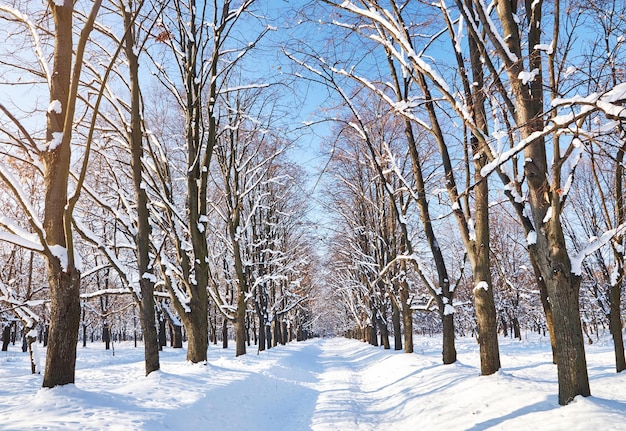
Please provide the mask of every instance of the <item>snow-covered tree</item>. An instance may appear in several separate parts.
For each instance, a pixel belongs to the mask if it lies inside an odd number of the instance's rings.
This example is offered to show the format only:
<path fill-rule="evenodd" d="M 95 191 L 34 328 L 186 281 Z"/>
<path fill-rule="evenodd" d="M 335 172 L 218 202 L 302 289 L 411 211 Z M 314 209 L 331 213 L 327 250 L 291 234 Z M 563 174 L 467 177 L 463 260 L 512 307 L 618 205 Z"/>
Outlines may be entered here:
<path fill-rule="evenodd" d="M 209 261 L 207 223 L 207 198 L 209 183 L 209 171 L 218 133 L 216 106 L 220 93 L 226 90 L 229 74 L 243 57 L 269 29 L 263 26 L 257 33 L 251 32 L 245 41 L 238 38 L 239 26 L 255 18 L 249 13 L 254 1 L 248 0 L 234 5 L 230 0 L 208 3 L 199 3 L 194 0 L 169 2 L 164 9 L 157 37 L 163 49 L 156 46 L 149 51 L 156 69 L 155 74 L 168 91 L 168 95 L 175 100 L 181 113 L 184 130 L 173 142 L 168 142 L 168 137 L 154 135 L 152 152 L 157 156 L 152 160 L 155 165 L 155 185 L 160 189 L 162 230 L 168 236 L 159 254 L 164 281 L 171 295 L 171 300 L 185 327 L 189 338 L 188 359 L 193 362 L 205 362 L 208 343 L 208 311 Z M 174 175 L 180 175 L 185 179 L 184 198 L 174 190 Z M 166 155 L 183 148 L 184 155 L 166 160 Z"/>
<path fill-rule="evenodd" d="M 29 227 L 23 227 L 11 219 L 3 222 L 3 239 L 43 254 L 46 260 L 50 295 L 50 330 L 43 387 L 52 387 L 74 382 L 76 348 L 80 315 L 79 295 L 81 266 L 75 251 L 72 223 L 74 209 L 80 193 L 85 171 L 80 172 L 78 183 L 70 189 L 70 164 L 72 160 L 73 133 L 77 100 L 77 94 L 85 49 L 101 2 L 96 1 L 87 5 L 87 11 L 80 11 L 87 18 L 80 26 L 81 33 L 75 46 L 73 41 L 76 28 L 74 4 L 69 1 L 50 1 L 43 7 L 30 5 L 36 9 L 28 10 L 22 4 L 15 8 L 8 5 L 0 6 L 3 22 L 16 22 L 26 34 L 18 33 L 19 37 L 24 36 L 34 50 L 24 56 L 29 59 L 36 58 L 37 69 L 32 70 L 30 60 L 25 63 L 35 80 L 48 88 L 49 102 L 46 112 L 45 138 L 38 136 L 40 132 L 16 116 L 4 104 L 0 108 L 8 122 L 2 128 L 11 149 L 2 156 L 35 167 L 37 175 L 43 176 L 43 217 L 35 211 L 32 199 L 17 180 L 18 174 L 10 167 L 16 164 L 3 161 L 0 176 L 3 182 L 21 208 Z M 52 65 L 48 62 L 51 55 Z"/>

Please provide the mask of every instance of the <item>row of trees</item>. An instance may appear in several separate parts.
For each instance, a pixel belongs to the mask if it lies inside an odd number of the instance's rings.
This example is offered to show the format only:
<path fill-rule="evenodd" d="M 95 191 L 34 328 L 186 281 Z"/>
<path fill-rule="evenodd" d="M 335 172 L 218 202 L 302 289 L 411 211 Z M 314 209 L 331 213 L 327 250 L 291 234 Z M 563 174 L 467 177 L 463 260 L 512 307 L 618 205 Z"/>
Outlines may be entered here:
<path fill-rule="evenodd" d="M 84 335 L 91 310 L 106 328 L 114 312 L 136 309 L 144 342 L 146 374 L 159 369 L 159 344 L 155 309 L 177 329 L 182 323 L 188 342 L 187 359 L 192 362 L 206 362 L 210 333 L 216 341 L 218 320 L 226 341 L 229 324 L 235 327 L 236 355 L 243 355 L 253 327 L 261 349 L 309 335 L 311 321 L 308 291 L 314 283 L 311 273 L 313 255 L 302 218 L 307 206 L 302 194 L 303 176 L 286 152 L 294 142 L 285 132 L 289 113 L 282 109 L 277 91 L 279 81 L 250 71 L 250 55 L 272 29 L 253 0 L 204 2 L 131 0 L 82 2 L 51 0 L 43 4 L 17 1 L 0 6 L 6 42 L 2 49 L 3 88 L 26 87 L 28 96 L 2 102 L 1 197 L 5 210 L 0 220 L 3 260 L 0 301 L 3 315 L 15 315 L 24 325 L 31 344 L 37 337 L 36 327 L 49 326 L 44 388 L 73 382 L 81 315 Z M 45 89 L 49 94 L 42 110 Z"/>
<path fill-rule="evenodd" d="M 456 361 L 454 342 L 456 309 L 466 305 L 467 279 L 471 281 L 482 374 L 492 374 L 501 367 L 498 348 L 498 309 L 519 307 L 530 291 L 541 302 L 558 370 L 559 402 L 565 405 L 578 395 L 590 395 L 585 356 L 580 301 L 581 286 L 595 298 L 593 307 L 583 304 L 585 320 L 594 309 L 606 313 L 615 345 L 617 371 L 625 369 L 620 299 L 622 289 L 624 213 L 623 192 L 624 129 L 626 90 L 623 80 L 624 6 L 619 2 L 533 2 L 468 0 L 427 2 L 323 0 L 303 10 L 303 21 L 315 28 L 326 25 L 331 36 L 324 45 L 299 41 L 286 49 L 304 77 L 332 89 L 340 100 L 335 109 L 336 131 L 328 170 L 335 175 L 328 206 L 336 210 L 338 226 L 332 256 L 337 274 L 337 296 L 358 326 L 386 331 L 388 318 L 397 335 L 401 319 L 410 338 L 412 307 L 438 310 L 443 334 L 443 363 Z M 431 299 L 417 302 L 425 288 Z M 404 338 L 404 350 L 411 351 L 410 339 Z M 517 235 L 506 234 L 516 224 Z M 503 290 L 518 292 L 505 298 Z M 496 286 L 502 302 L 496 305 Z M 408 287 L 420 283 L 417 291 Z"/>
<path fill-rule="evenodd" d="M 76 344 L 80 318 L 80 298 L 129 292 L 138 312 L 145 341 L 147 373 L 159 368 L 154 306 L 165 294 L 186 329 L 189 361 L 205 362 L 213 306 L 235 329 L 238 354 L 244 354 L 252 315 L 261 347 L 292 334 L 303 337 L 311 322 L 334 313 L 370 340 L 380 331 L 385 345 L 392 331 L 396 346 L 411 352 L 415 321 L 433 325 L 414 310 L 434 310 L 439 317 L 444 364 L 456 361 L 455 334 L 467 331 L 466 309 L 474 309 L 483 375 L 499 370 L 498 320 L 519 331 L 519 309 L 528 308 L 537 327 L 546 322 L 558 371 L 560 404 L 590 394 L 581 321 L 597 321 L 597 314 L 607 314 L 615 345 L 617 371 L 625 369 L 621 309 L 624 216 L 623 193 L 623 104 L 626 98 L 620 53 L 624 43 L 624 5 L 608 0 L 586 2 L 498 1 L 488 5 L 481 0 L 423 2 L 322 0 L 308 4 L 297 15 L 299 37 L 286 41 L 283 52 L 296 70 L 292 76 L 332 89 L 334 103 L 327 204 L 335 228 L 328 246 L 328 262 L 320 273 L 302 218 L 308 202 L 302 191 L 302 170 L 286 157 L 292 139 L 284 130 L 291 117 L 278 96 L 299 87 L 277 71 L 274 79 L 258 80 L 259 47 L 273 29 L 263 17 L 261 1 L 218 2 L 126 0 L 111 3 L 50 0 L 45 7 L 17 1 L 0 9 L 13 43 L 3 47 L 3 83 L 49 90 L 43 110 L 32 97 L 23 97 L 29 108 L 2 104 L 2 197 L 6 215 L 0 221 L 6 256 L 34 268 L 46 261 L 47 282 L 30 275 L 4 277 L 1 300 L 31 329 L 41 317 L 31 299 L 49 299 L 49 342 L 44 387 L 73 382 Z M 321 276 L 327 276 L 324 288 L 310 294 Z M 595 303 L 580 305 L 581 288 Z M 45 128 L 32 119 L 46 114 Z"/>

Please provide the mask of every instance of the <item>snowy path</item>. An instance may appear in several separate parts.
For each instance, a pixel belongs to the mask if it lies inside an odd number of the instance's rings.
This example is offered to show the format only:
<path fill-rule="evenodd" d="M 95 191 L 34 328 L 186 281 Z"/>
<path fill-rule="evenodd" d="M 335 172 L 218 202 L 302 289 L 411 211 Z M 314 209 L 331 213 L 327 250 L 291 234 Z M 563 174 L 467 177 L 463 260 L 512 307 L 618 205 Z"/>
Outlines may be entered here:
<path fill-rule="evenodd" d="M 546 339 L 501 340 L 503 370 L 490 377 L 479 377 L 477 345 L 473 339 L 458 339 L 459 361 L 446 367 L 440 364 L 439 340 L 435 338 L 417 338 L 415 354 L 387 351 L 352 340 L 338 339 L 321 339 L 281 346 L 257 355 L 253 346 L 246 356 L 234 359 L 234 351 L 210 347 L 208 365 L 185 363 L 183 350 L 166 349 L 161 356 L 162 370 L 144 378 L 143 373 L 142 349 L 118 344 L 115 356 L 96 345 L 78 349 L 77 385 L 40 391 L 41 377 L 30 375 L 26 356 L 15 348 L 0 354 L 0 430 L 135 430 L 298 431 L 451 430 L 587 430 L 592 425 L 599 430 L 622 430 L 626 419 L 626 375 L 614 375 L 610 340 L 590 346 L 587 353 L 593 397 L 578 398 L 570 406 L 558 407 L 556 396 L 556 371 L 550 360 L 549 345 Z"/>
<path fill-rule="evenodd" d="M 398 367 L 392 365 L 397 361 L 404 362 L 402 356 L 390 357 L 387 353 L 378 349 L 372 349 L 364 345 L 353 345 L 334 339 L 323 342 L 323 353 L 318 360 L 323 369 L 317 385 L 319 393 L 312 422 L 312 429 L 317 430 L 368 430 L 399 429 L 401 416 L 400 412 L 403 396 L 385 390 L 412 374 L 413 370 L 408 363 Z"/>

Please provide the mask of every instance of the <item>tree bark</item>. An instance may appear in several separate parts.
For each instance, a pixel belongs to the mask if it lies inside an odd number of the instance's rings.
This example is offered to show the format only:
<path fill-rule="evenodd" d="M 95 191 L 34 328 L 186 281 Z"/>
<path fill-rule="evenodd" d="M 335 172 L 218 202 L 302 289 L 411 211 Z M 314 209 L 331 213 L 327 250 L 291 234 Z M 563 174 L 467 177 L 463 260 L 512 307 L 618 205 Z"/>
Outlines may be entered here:
<path fill-rule="evenodd" d="M 51 388 L 60 385 L 74 383 L 75 377 L 76 352 L 80 319 L 80 273 L 76 270 L 69 273 L 62 268 L 58 259 L 54 257 L 48 259 L 48 280 L 50 291 L 50 324 L 43 387 Z"/>
<path fill-rule="evenodd" d="M 536 283 L 539 288 L 541 302 L 546 320 L 546 326 L 547 326 L 550 339 L 552 354 L 552 360 L 554 364 L 557 364 L 556 344 L 556 340 L 554 332 L 554 323 L 553 319 L 552 308 L 548 299 L 548 293 L 546 285 L 537 262 L 534 250 L 530 250 L 529 255 L 535 276 Z"/>

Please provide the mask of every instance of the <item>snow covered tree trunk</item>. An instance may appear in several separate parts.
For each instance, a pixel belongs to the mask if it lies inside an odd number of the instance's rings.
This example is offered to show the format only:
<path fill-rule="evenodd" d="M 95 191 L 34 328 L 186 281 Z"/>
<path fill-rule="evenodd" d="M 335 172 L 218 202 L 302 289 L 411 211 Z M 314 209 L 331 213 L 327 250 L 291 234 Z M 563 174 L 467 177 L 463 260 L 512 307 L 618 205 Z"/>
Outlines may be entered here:
<path fill-rule="evenodd" d="M 59 251 L 59 257 L 52 253 L 46 254 L 46 258 L 50 296 L 50 328 L 45 371 L 43 381 L 44 388 L 74 383 L 76 354 L 80 316 L 79 290 L 80 286 L 80 271 L 67 263 L 66 213 L 68 180 L 71 155 L 70 146 L 71 130 L 64 131 L 70 91 L 70 80 L 73 55 L 73 2 L 66 0 L 63 5 L 50 1 L 50 6 L 55 23 L 53 68 L 50 86 L 50 100 L 62 108 L 48 112 L 46 140 L 49 144 L 48 150 L 43 153 L 45 197 L 44 204 L 44 225 L 47 243 Z"/>
<path fill-rule="evenodd" d="M 474 161 L 475 239 L 466 244 L 470 257 L 474 282 L 474 301 L 478 327 L 481 365 L 481 375 L 491 375 L 500 369 L 500 362 L 494 292 L 491 275 L 490 252 L 489 199 L 489 183 L 488 178 L 482 178 L 481 170 L 488 161 L 485 151 L 486 143 L 480 141 L 477 136 L 471 136 L 470 141 Z M 468 40 L 472 73 L 472 86 L 466 85 L 470 90 L 468 94 L 472 104 L 472 115 L 477 128 L 487 134 L 488 130 L 485 108 L 485 94 L 483 66 L 476 42 L 471 36 Z"/>
<path fill-rule="evenodd" d="M 429 289 L 431 295 L 436 301 L 442 322 L 443 342 L 442 357 L 444 365 L 456 362 L 457 356 L 455 341 L 454 316 L 447 313 L 450 308 L 446 308 L 446 304 L 452 305 L 454 294 L 451 290 L 446 262 L 433 228 L 423 171 L 421 159 L 411 120 L 405 117 L 403 120 L 404 124 L 404 131 L 411 162 L 411 168 L 415 183 L 416 203 L 418 207 L 423 228 L 429 248 L 432 254 L 437 274 L 437 290 Z M 387 59 L 398 102 L 405 102 L 409 100 L 409 90 L 410 86 L 407 78 L 401 83 L 393 58 L 387 49 Z M 402 240 L 412 249 L 407 237 Z M 427 101 L 431 108 L 432 110 L 432 101 Z"/>
<path fill-rule="evenodd" d="M 536 231 L 536 243 L 530 246 L 535 253 L 538 267 L 545 282 L 553 315 L 559 389 L 559 404 L 568 404 L 576 395 L 589 396 L 590 392 L 579 307 L 580 276 L 573 273 L 561 222 L 560 173 L 558 165 L 552 173 L 548 167 L 546 145 L 544 138 L 537 138 L 524 149 L 525 162 L 524 171 L 529 189 L 529 201 Z M 541 1 L 534 2 L 528 30 L 523 31 L 529 37 L 523 44 L 529 48 L 529 70 L 537 70 L 539 77 L 527 84 L 519 78 L 523 63 L 507 60 L 507 70 L 517 105 L 515 115 L 523 138 L 529 138 L 533 133 L 544 129 L 540 115 L 543 110 L 543 81 L 541 77 L 541 52 L 536 48 L 540 45 Z M 496 9 L 506 35 L 510 35 L 506 40 L 507 48 L 518 58 L 522 58 L 520 32 L 516 22 L 515 11 L 508 2 L 499 2 Z M 551 217 L 545 217 L 550 209 Z M 552 185 L 547 181 L 552 178 Z"/>
<path fill-rule="evenodd" d="M 205 145 L 212 148 L 215 137 L 215 128 L 213 116 L 209 118 L 207 142 L 203 142 L 203 133 L 201 129 L 203 124 L 202 86 L 198 78 L 201 72 L 198 55 L 201 41 L 195 39 L 201 34 L 197 24 L 196 9 L 196 1 L 192 0 L 189 4 L 189 36 L 186 40 L 184 70 L 186 129 L 187 157 L 187 213 L 194 259 L 191 263 L 193 267 L 192 278 L 189 282 L 190 310 L 186 327 L 189 337 L 187 359 L 194 363 L 206 361 L 208 345 L 208 269 L 207 255 L 208 257 L 206 230 L 202 228 L 202 217 L 206 215 L 206 202 L 207 172 L 202 168 L 209 165 L 211 151 L 205 155 L 205 159 L 198 159 Z M 181 35 L 188 31 L 180 29 Z M 212 89 L 210 97 L 215 97 Z"/>
<path fill-rule="evenodd" d="M 25 337 L 27 345 L 27 350 L 28 350 L 31 368 L 31 374 L 36 374 L 40 372 L 39 368 L 37 353 L 37 331 L 33 328 L 29 327 L 25 327 Z"/>
<path fill-rule="evenodd" d="M 129 0 L 129 8 L 121 7 L 126 30 L 124 46 L 129 68 L 129 87 L 131 95 L 130 139 L 131 155 L 131 169 L 136 201 L 137 225 L 135 242 L 137 246 L 136 252 L 141 296 L 139 306 L 140 321 L 144 338 L 145 366 L 146 375 L 160 368 L 159 353 L 154 306 L 154 276 L 150 256 L 150 236 L 151 230 L 149 219 L 148 199 L 143 180 L 142 165 L 143 153 L 143 143 L 142 122 L 140 108 L 139 68 L 138 57 L 135 46 L 132 11 L 132 0 Z"/>
<path fill-rule="evenodd" d="M 228 220 L 228 226 L 229 236 L 233 252 L 235 277 L 236 277 L 235 299 L 237 305 L 233 324 L 235 329 L 236 356 L 238 356 L 246 354 L 246 320 L 248 285 L 248 279 L 246 276 L 242 254 L 242 248 L 240 245 L 239 232 L 241 220 L 241 209 L 242 205 L 240 201 L 239 178 L 237 168 L 232 171 L 234 189 L 226 177 L 225 187 L 228 198 L 234 203 L 230 212 L 232 214 Z M 234 157 L 234 150 L 231 155 Z"/>
<path fill-rule="evenodd" d="M 422 170 L 420 157 L 410 121 L 405 118 L 405 133 L 411 158 L 413 174 L 416 182 L 417 205 L 419 209 L 425 236 L 432 254 L 438 277 L 438 292 L 431 292 L 437 301 L 439 313 L 442 321 L 443 342 L 442 357 L 444 365 L 456 362 L 457 358 L 455 343 L 454 314 L 448 312 L 449 308 L 445 305 L 452 306 L 454 294 L 450 289 L 449 277 L 446 262 L 438 242 L 433 228 L 426 191 L 426 186 Z M 429 100 L 428 104 L 433 105 Z"/>

